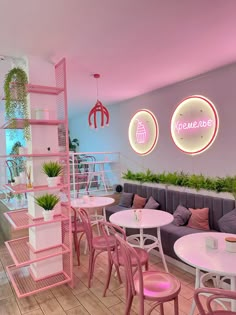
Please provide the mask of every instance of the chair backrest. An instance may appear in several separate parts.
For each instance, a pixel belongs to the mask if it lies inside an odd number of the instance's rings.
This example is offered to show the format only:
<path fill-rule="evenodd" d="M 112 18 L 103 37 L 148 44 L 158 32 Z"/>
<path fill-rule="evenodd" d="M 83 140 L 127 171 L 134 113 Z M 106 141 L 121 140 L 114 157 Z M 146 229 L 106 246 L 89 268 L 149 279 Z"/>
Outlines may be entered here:
<path fill-rule="evenodd" d="M 117 261 L 118 261 L 118 257 L 119 243 L 116 239 L 115 247 L 113 248 L 112 249 L 110 245 L 109 247 L 109 236 L 114 236 L 114 238 L 117 233 L 122 237 L 122 239 L 126 240 L 126 235 L 124 229 L 116 225 L 106 221 L 99 221 L 99 224 L 102 236 L 105 238 L 107 246 L 108 257 L 111 262 L 112 258 L 112 254 L 113 252 L 116 256 Z"/>
<path fill-rule="evenodd" d="M 232 299 L 236 300 L 236 292 L 234 291 L 225 290 L 213 288 L 198 288 L 200 289 L 196 289 L 194 295 L 194 299 L 200 315 L 204 315 L 208 314 L 215 315 L 213 314 L 221 315 L 226 314 L 224 309 L 223 311 L 222 309 L 222 314 L 219 310 L 215 312 L 213 311 L 212 302 L 217 299 Z M 203 294 L 208 295 L 207 299 L 204 303 L 207 307 L 207 313 L 204 309 L 202 303 L 200 299 L 200 295 L 205 295 Z M 227 314 L 235 314 L 235 312 L 227 311 Z"/>
<path fill-rule="evenodd" d="M 16 161 L 12 160 L 8 159 L 10 160 L 6 160 L 5 162 L 8 168 L 10 174 L 11 180 L 12 181 L 13 181 L 13 177 L 16 176 L 20 175 L 18 174 L 19 172 L 18 166 Z"/>
<path fill-rule="evenodd" d="M 92 228 L 89 216 L 85 209 L 81 208 L 77 210 L 78 215 L 80 219 L 83 224 L 84 229 L 86 236 L 88 244 L 89 251 L 91 251 L 92 250 L 93 234 Z"/>
<path fill-rule="evenodd" d="M 143 305 L 144 301 L 143 292 L 143 279 L 142 268 L 137 252 L 123 239 L 116 232 L 115 236 L 119 244 L 120 248 L 120 249 L 124 263 L 124 267 L 126 280 L 126 292 L 127 292 L 126 296 L 133 296 L 137 293 L 136 292 L 134 284 L 134 277 L 132 268 L 132 264 L 131 257 L 136 260 L 135 266 L 137 267 L 136 276 L 138 275 L 139 283 L 139 297 L 140 305 Z"/>

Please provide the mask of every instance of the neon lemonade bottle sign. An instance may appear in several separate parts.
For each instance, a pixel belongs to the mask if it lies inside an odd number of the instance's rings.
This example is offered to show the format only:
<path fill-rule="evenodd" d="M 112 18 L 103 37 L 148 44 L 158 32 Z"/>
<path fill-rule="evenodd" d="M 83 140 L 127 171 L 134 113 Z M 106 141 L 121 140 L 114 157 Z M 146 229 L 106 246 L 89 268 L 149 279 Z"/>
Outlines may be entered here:
<path fill-rule="evenodd" d="M 141 155 L 145 155 L 149 154 L 153 150 L 156 145 L 158 139 L 159 131 L 158 124 L 156 118 L 153 113 L 146 109 L 142 109 L 137 112 L 133 117 L 130 122 L 129 127 L 129 141 L 132 148 L 135 152 Z"/>
<path fill-rule="evenodd" d="M 184 152 L 188 154 L 198 154 L 203 152 L 209 148 L 213 143 L 216 137 L 218 131 L 219 123 L 218 114 L 214 105 L 206 98 L 202 96 L 191 96 L 182 101 L 177 107 L 172 117 L 171 124 L 171 132 L 173 140 L 178 148 Z"/>

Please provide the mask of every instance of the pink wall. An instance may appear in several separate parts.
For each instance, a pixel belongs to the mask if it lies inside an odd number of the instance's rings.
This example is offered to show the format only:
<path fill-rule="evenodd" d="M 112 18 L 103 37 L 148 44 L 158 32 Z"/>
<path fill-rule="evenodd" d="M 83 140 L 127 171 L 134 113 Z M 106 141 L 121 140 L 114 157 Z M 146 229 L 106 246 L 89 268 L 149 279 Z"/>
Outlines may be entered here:
<path fill-rule="evenodd" d="M 70 127 L 72 136 L 79 137 L 81 144 L 80 151 L 97 151 L 112 150 L 121 152 L 122 160 L 122 167 L 124 171 L 128 168 L 132 170 L 144 170 L 148 168 L 154 171 L 182 171 L 192 173 L 202 173 L 206 175 L 215 176 L 236 175 L 236 152 L 235 148 L 236 126 L 236 63 L 213 71 L 196 78 L 157 90 L 141 96 L 123 102 L 115 106 L 108 107 L 111 114 L 110 127 L 101 129 L 97 131 L 91 130 L 87 126 L 87 113 L 78 113 L 79 118 L 72 118 L 70 121 Z M 186 97 L 193 94 L 203 95 L 213 102 L 218 111 L 220 124 L 218 135 L 214 143 L 210 149 L 199 155 L 193 156 L 189 156 L 183 153 L 176 147 L 171 138 L 170 131 L 170 122 L 172 114 L 177 104 Z M 131 148 L 128 139 L 128 130 L 129 122 L 136 110 L 146 108 L 152 111 L 156 115 L 159 125 L 160 132 L 159 139 L 157 146 L 151 154 L 143 157 L 137 156 Z"/>

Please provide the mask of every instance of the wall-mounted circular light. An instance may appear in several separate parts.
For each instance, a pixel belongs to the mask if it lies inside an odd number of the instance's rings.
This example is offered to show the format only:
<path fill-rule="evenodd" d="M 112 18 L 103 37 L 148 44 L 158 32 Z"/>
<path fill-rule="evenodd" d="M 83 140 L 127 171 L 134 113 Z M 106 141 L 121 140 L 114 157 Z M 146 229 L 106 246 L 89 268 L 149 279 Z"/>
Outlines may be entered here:
<path fill-rule="evenodd" d="M 130 122 L 129 127 L 129 141 L 131 146 L 135 152 L 141 155 L 146 155 L 152 152 L 156 145 L 158 139 L 159 133 L 159 129 L 157 120 L 155 116 L 150 110 L 142 109 L 137 112 L 133 117 Z"/>
<path fill-rule="evenodd" d="M 171 122 L 171 133 L 173 140 L 178 148 L 184 152 L 192 155 L 201 153 L 208 149 L 213 143 L 216 137 L 218 131 L 219 125 L 219 121 L 218 114 L 215 107 L 211 101 L 206 98 L 202 96 L 190 96 L 182 101 L 177 107 L 172 117 Z"/>

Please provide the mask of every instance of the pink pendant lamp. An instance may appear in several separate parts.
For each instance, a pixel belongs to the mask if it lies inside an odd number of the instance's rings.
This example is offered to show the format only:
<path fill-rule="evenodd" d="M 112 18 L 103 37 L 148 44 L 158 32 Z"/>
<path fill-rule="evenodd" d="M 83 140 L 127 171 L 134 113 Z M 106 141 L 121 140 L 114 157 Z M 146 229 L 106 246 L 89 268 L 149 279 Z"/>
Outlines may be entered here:
<path fill-rule="evenodd" d="M 93 107 L 89 113 L 88 120 L 89 126 L 96 129 L 97 127 L 97 113 L 100 112 L 101 114 L 101 127 L 108 126 L 109 126 L 109 121 L 110 117 L 109 113 L 107 109 L 98 99 L 98 80 L 97 83 L 97 101 L 94 107 Z M 100 78 L 100 74 L 94 74 L 93 76 L 96 80 Z M 93 121 L 92 123 L 92 119 L 93 117 Z"/>

